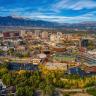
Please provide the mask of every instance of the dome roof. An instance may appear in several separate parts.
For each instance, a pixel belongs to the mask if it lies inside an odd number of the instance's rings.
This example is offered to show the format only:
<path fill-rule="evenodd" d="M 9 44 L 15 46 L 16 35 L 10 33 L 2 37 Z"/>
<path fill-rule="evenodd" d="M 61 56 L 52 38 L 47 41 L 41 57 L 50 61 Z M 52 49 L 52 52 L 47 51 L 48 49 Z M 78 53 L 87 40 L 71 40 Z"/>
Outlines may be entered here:
<path fill-rule="evenodd" d="M 40 53 L 42 54 L 38 54 L 38 57 L 42 59 L 42 58 L 46 58 L 46 54 Z"/>

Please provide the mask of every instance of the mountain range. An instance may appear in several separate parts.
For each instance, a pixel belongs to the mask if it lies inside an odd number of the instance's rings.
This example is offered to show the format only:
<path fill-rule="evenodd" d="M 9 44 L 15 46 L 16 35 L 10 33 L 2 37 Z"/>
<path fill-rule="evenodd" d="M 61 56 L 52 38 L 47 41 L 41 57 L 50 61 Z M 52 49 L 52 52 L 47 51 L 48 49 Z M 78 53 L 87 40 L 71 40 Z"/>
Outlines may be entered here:
<path fill-rule="evenodd" d="M 90 22 L 86 21 L 87 22 L 73 23 L 74 24 L 70 23 L 72 24 L 68 23 L 62 23 L 52 22 L 40 20 L 35 20 L 27 18 L 15 17 L 10 16 L 2 17 L 0 15 L 0 26 L 24 26 L 22 27 L 27 26 L 25 27 L 29 26 L 32 27 L 36 27 L 51 28 L 71 28 L 86 29 L 95 29 L 96 31 L 96 22 L 94 21 L 95 22 L 92 21 L 88 21 Z"/>

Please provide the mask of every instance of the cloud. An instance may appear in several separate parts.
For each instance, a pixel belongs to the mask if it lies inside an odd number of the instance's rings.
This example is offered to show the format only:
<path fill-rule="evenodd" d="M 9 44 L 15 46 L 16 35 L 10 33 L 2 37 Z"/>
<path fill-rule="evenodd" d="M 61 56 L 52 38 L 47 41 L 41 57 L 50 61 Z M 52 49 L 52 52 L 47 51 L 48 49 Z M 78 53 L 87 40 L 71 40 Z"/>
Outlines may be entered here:
<path fill-rule="evenodd" d="M 59 0 L 57 3 L 52 5 L 53 9 L 56 11 L 60 11 L 62 9 L 67 9 L 76 10 L 89 9 L 96 8 L 96 1 L 90 0 L 72 0 L 74 1 L 70 0 Z"/>
<path fill-rule="evenodd" d="M 96 8 L 96 1 L 94 0 L 95 1 L 91 0 L 55 0 L 55 3 L 49 4 L 49 6 L 45 5 L 47 6 L 44 5 L 36 7 L 35 5 L 35 7 L 31 6 L 24 7 L 24 8 L 19 6 L 14 8 L 10 7 L 11 8 L 0 7 L 0 11 L 1 9 L 0 14 L 3 15 L 15 15 L 27 18 L 35 19 L 44 20 L 57 22 L 64 23 L 69 22 L 73 23 L 74 22 L 89 21 L 95 20 L 96 22 L 96 11 L 90 12 L 88 12 L 88 9 L 91 9 Z M 71 12 L 77 12 L 73 17 L 72 15 L 73 13 Z M 86 14 L 83 9 L 87 9 Z M 81 9 L 81 11 L 83 12 L 79 13 Z M 67 15 L 63 14 L 66 13 L 67 13 Z M 45 3 L 47 2 L 42 2 Z M 66 12 L 63 11 L 65 10 Z M 67 12 L 66 10 L 67 8 Z"/>
<path fill-rule="evenodd" d="M 42 13 L 43 12 L 34 12 L 30 14 L 29 13 L 22 15 L 25 16 L 25 18 L 29 18 L 37 20 L 43 20 L 55 22 L 64 23 L 76 23 L 86 21 L 96 21 L 96 19 L 94 19 L 96 15 L 96 11 L 92 11 L 94 12 L 90 12 L 82 15 L 76 16 L 62 16 L 51 14 L 50 15 Z"/>
<path fill-rule="evenodd" d="M 71 8 L 75 10 L 80 10 L 85 8 L 88 9 L 96 8 L 96 1 L 88 0 L 82 0 L 84 1 L 79 1 L 73 5 L 68 8 Z"/>

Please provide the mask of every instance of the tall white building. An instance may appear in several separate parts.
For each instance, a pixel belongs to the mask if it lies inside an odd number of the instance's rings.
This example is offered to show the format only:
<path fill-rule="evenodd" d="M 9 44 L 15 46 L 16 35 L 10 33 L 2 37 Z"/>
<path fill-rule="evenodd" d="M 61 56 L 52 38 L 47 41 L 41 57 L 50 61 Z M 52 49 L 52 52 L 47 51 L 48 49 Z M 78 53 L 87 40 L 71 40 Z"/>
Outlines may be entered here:
<path fill-rule="evenodd" d="M 40 37 L 40 30 L 34 30 L 35 34 L 36 37 Z"/>
<path fill-rule="evenodd" d="M 48 32 L 47 31 L 43 31 L 42 34 L 42 39 L 48 39 Z"/>
<path fill-rule="evenodd" d="M 22 37 L 26 36 L 27 34 L 26 35 L 26 30 L 21 30 L 20 35 Z"/>
<path fill-rule="evenodd" d="M 56 43 L 60 43 L 60 40 L 62 36 L 62 33 L 61 32 L 57 32 L 56 41 Z"/>
<path fill-rule="evenodd" d="M 51 34 L 50 36 L 50 40 L 51 42 L 55 42 L 56 40 L 56 34 Z"/>
<path fill-rule="evenodd" d="M 0 38 L 4 37 L 3 36 L 3 33 L 1 31 L 0 33 Z"/>

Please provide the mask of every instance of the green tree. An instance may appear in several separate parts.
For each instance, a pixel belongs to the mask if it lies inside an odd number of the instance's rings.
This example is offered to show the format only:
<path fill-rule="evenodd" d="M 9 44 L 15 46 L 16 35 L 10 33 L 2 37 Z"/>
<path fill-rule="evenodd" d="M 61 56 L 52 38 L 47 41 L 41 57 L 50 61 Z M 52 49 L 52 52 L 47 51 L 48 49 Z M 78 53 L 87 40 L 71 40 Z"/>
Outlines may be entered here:
<path fill-rule="evenodd" d="M 0 49 L 0 53 L 1 55 L 4 54 L 4 51 Z"/>
<path fill-rule="evenodd" d="M 26 96 L 24 87 L 20 87 L 16 89 L 16 96 Z"/>
<path fill-rule="evenodd" d="M 13 79 L 10 73 L 6 73 L 8 74 L 4 74 L 2 78 L 2 79 L 5 85 L 6 84 L 7 86 L 11 86 L 13 83 Z"/>
<path fill-rule="evenodd" d="M 33 91 L 32 87 L 26 86 L 22 87 L 17 87 L 16 96 L 33 96 Z"/>
<path fill-rule="evenodd" d="M 92 96 L 96 96 L 96 88 L 91 88 L 87 90 L 87 93 L 91 94 Z"/>
<path fill-rule="evenodd" d="M 8 72 L 8 69 L 6 68 L 1 68 L 0 71 L 0 78 L 2 78 L 2 76 Z"/>
<path fill-rule="evenodd" d="M 26 96 L 33 96 L 33 88 L 28 86 L 25 87 Z"/>

